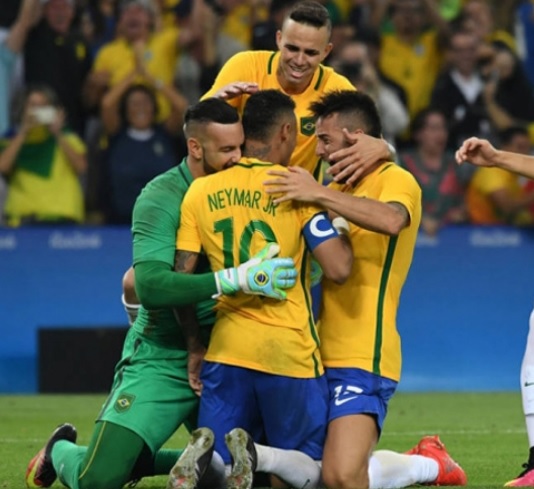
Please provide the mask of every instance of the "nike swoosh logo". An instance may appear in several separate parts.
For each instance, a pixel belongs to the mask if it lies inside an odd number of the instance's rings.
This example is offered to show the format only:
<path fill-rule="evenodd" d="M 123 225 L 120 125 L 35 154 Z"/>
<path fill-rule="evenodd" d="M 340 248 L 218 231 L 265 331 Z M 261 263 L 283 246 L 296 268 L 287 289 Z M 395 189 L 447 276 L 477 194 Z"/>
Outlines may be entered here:
<path fill-rule="evenodd" d="M 525 387 L 533 386 L 534 384 L 534 382 L 525 382 L 524 384 L 524 388 Z"/>
<path fill-rule="evenodd" d="M 336 406 L 339 406 L 347 402 L 357 398 L 359 396 L 350 396 L 352 397 L 348 397 L 341 399 L 335 399 L 335 401 L 334 401 Z"/>

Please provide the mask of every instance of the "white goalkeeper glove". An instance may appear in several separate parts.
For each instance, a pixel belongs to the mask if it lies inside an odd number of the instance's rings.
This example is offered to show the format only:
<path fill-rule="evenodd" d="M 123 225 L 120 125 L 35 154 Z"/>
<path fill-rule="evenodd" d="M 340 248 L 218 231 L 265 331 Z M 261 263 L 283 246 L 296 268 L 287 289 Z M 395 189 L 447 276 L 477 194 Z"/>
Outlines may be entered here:
<path fill-rule="evenodd" d="M 268 243 L 261 251 L 246 262 L 237 267 L 221 270 L 215 273 L 216 284 L 218 293 L 215 298 L 222 294 L 230 295 L 242 290 L 246 294 L 259 295 L 281 300 L 286 299 L 287 293 L 283 290 L 295 286 L 298 273 L 292 258 L 275 258 L 281 249 L 277 243 Z"/>

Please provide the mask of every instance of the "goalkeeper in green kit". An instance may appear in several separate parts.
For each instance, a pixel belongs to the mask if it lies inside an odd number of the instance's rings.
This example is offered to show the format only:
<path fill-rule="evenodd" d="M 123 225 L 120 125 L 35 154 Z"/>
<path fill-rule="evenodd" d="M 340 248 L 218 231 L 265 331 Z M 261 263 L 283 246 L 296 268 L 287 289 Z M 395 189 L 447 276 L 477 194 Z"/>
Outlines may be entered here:
<path fill-rule="evenodd" d="M 267 247 L 249 261 L 237 267 L 211 273 L 206 263 L 201 274 L 191 275 L 174 273 L 175 238 L 179 225 L 181 201 L 193 179 L 227 168 L 239 160 L 244 137 L 237 111 L 221 99 L 204 100 L 189 108 L 185 116 L 185 131 L 189 154 L 179 165 L 151 181 L 138 197 L 133 213 L 133 258 L 136 291 L 141 303 L 138 315 L 125 340 L 121 359 L 116 366 L 112 389 L 98 416 L 92 437 L 87 447 L 76 445 L 76 429 L 70 423 L 59 426 L 29 464 L 26 474 L 27 487 L 50 487 L 57 478 L 70 489 L 120 489 L 127 483 L 147 476 L 168 474 L 183 450 L 160 449 L 182 423 L 192 430 L 196 425 L 198 397 L 189 384 L 187 342 L 171 308 L 197 302 L 197 318 L 202 328 L 206 345 L 214 318 L 212 296 L 240 291 L 281 299 L 285 298 L 284 289 L 295 285 L 296 273 L 292 259 L 275 257 L 277 250 L 275 245 Z M 217 487 L 220 481 L 209 478 L 209 467 L 204 478 L 210 487 Z M 211 464 L 225 464 L 215 456 Z"/>

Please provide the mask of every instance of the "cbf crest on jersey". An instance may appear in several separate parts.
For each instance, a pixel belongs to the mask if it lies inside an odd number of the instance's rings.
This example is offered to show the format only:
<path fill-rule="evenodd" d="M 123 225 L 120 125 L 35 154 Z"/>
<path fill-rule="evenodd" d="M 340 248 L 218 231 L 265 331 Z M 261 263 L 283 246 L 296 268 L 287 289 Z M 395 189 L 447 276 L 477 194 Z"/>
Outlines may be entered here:
<path fill-rule="evenodd" d="M 300 131 L 303 135 L 308 136 L 310 136 L 314 134 L 315 128 L 315 122 L 313 117 L 302 117 L 304 118 L 300 118 Z"/>

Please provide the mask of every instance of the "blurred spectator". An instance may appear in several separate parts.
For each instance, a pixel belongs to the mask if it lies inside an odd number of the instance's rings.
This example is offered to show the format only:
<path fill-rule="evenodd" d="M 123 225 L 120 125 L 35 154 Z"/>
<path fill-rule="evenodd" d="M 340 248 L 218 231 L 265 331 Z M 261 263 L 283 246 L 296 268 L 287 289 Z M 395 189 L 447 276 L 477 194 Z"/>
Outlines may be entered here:
<path fill-rule="evenodd" d="M 201 25 L 200 36 L 192 45 L 190 49 L 184 52 L 179 58 L 176 68 L 176 76 L 177 84 L 191 105 L 195 102 L 211 87 L 222 64 L 230 57 L 243 50 L 243 44 L 230 36 L 221 32 L 226 18 L 226 8 L 231 8 L 233 4 L 232 0 L 220 3 L 215 0 L 193 0 L 192 26 Z"/>
<path fill-rule="evenodd" d="M 484 81 L 478 67 L 478 61 L 477 54 L 480 41 L 475 35 L 466 31 L 457 31 L 451 34 L 447 52 L 448 62 L 446 69 L 438 78 L 431 97 L 431 105 L 444 113 L 448 122 L 449 132 L 449 146 L 458 148 L 467 137 L 475 136 L 483 138 L 490 138 L 491 124 L 487 114 L 483 95 Z"/>
<path fill-rule="evenodd" d="M 88 6 L 83 11 L 81 17 L 81 31 L 85 40 L 89 47 L 91 58 L 93 60 L 103 45 L 112 41 L 115 37 L 116 25 L 116 4 L 115 0 L 89 0 Z"/>
<path fill-rule="evenodd" d="M 380 29 L 381 32 L 392 32 L 391 19 L 385 16 L 386 12 L 391 9 L 390 1 L 360 0 L 356 0 L 356 5 L 361 3 L 369 5 L 369 23 L 374 27 Z M 435 0 L 435 6 L 440 16 L 447 21 L 451 21 L 458 17 L 463 3 L 465 3 L 465 0 Z"/>
<path fill-rule="evenodd" d="M 357 41 L 351 41 L 341 48 L 337 57 L 332 62 L 333 67 L 340 73 L 348 78 L 355 87 L 371 96 L 377 105 L 383 122 L 382 126 L 384 138 L 391 142 L 395 142 L 397 136 L 401 134 L 407 127 L 409 123 L 409 117 L 406 108 L 395 91 L 383 82 L 370 60 L 367 47 L 364 43 Z"/>
<path fill-rule="evenodd" d="M 531 85 L 526 76 L 518 59 L 512 52 L 505 48 L 498 48 L 492 62 L 485 67 L 487 74 L 487 80 L 484 90 L 484 98 L 489 117 L 497 130 L 503 130 L 516 125 L 526 125 L 534 122 L 534 96 Z"/>
<path fill-rule="evenodd" d="M 27 34 L 33 23 L 36 17 L 35 15 L 39 8 L 39 0 L 24 0 L 21 4 L 19 13 L 14 23 L 9 30 L 5 31 L 5 38 L 1 32 L 2 39 L 0 42 L 0 136 L 5 134 L 10 125 L 10 113 L 12 98 L 12 90 L 14 83 L 16 70 L 21 60 L 20 54 L 26 40 Z M 7 195 L 7 184 L 4 178 L 0 174 L 0 225 L 3 221 L 3 211 Z"/>
<path fill-rule="evenodd" d="M 7 225 L 16 226 L 25 224 L 68 223 L 81 223 L 84 217 L 83 194 L 79 178 L 86 170 L 85 146 L 77 135 L 65 128 L 65 112 L 60 106 L 57 96 L 53 90 L 43 85 L 29 86 L 22 96 L 16 118 L 17 126 L 10 137 L 2 140 L 0 147 L 0 173 L 7 175 L 9 186 L 5 210 Z"/>
<path fill-rule="evenodd" d="M 369 29 L 371 13 L 371 8 L 368 0 L 358 0 L 351 3 L 348 7 L 348 11 L 346 15 L 348 20 L 349 24 L 354 27 L 354 35 L 358 35 L 362 29 Z"/>
<path fill-rule="evenodd" d="M 16 20 L 7 33 L 7 36 L 0 43 L 0 135 L 4 134 L 10 125 L 9 117 L 12 97 L 11 91 L 12 85 L 12 79 L 16 65 L 25 44 L 28 32 L 36 18 L 36 12 L 40 9 L 39 0 L 24 0 L 21 4 L 20 12 Z"/>
<path fill-rule="evenodd" d="M 461 169 L 456 163 L 453 151 L 447 149 L 447 141 L 448 137 L 447 122 L 445 115 L 437 109 L 429 108 L 421 111 L 414 119 L 411 133 L 415 145 L 414 149 L 402 151 L 399 156 L 400 164 L 414 175 L 422 189 L 423 213 L 421 224 L 421 229 L 427 234 L 432 236 L 437 234 L 440 228 L 451 223 L 464 223 L 468 219 L 464 201 L 466 184 L 463 180 Z"/>
<path fill-rule="evenodd" d="M 266 20 L 257 22 L 253 27 L 252 34 L 251 49 L 256 50 L 261 50 L 274 51 L 278 49 L 276 43 L 276 33 L 281 27 L 284 19 L 287 13 L 297 0 L 273 0 L 270 2 L 268 18 Z"/>
<path fill-rule="evenodd" d="M 382 83 L 386 85 L 395 92 L 397 96 L 407 109 L 407 97 L 405 89 L 399 84 L 384 74 L 380 67 L 381 36 L 377 30 L 368 28 L 365 28 L 358 32 L 355 39 L 363 43 L 367 46 L 368 57 L 378 74 Z"/>
<path fill-rule="evenodd" d="M 534 86 L 534 3 L 529 0 L 521 1 L 516 11 L 514 30 L 514 36 L 516 40 L 518 54 L 523 64 L 524 69 L 532 85 Z"/>
<path fill-rule="evenodd" d="M 505 30 L 497 27 L 494 14 L 494 8 L 488 0 L 466 0 L 461 11 L 462 25 L 468 30 L 476 35 L 484 44 L 480 45 L 482 49 L 491 50 L 491 46 L 499 46 L 509 48 L 512 52 L 516 52 L 516 44 L 513 36 Z M 482 54 L 483 58 L 486 55 Z"/>
<path fill-rule="evenodd" d="M 231 57 L 238 52 L 249 49 L 252 41 L 252 26 L 258 22 L 265 21 L 268 15 L 268 11 L 265 7 L 263 0 L 257 0 L 249 2 L 242 0 L 200 0 L 218 16 L 218 34 L 217 39 L 218 55 L 221 66 Z"/>
<path fill-rule="evenodd" d="M 30 32 L 24 51 L 24 67 L 26 83 L 31 84 L 39 83 L 47 85 L 57 93 L 60 102 L 67 114 L 67 124 L 79 134 L 83 134 L 85 113 L 81 95 L 86 76 L 90 69 L 90 58 L 87 46 L 81 35 L 72 28 L 72 23 L 74 16 L 74 0 L 44 0 L 43 6 L 42 19 L 38 25 Z"/>
<path fill-rule="evenodd" d="M 160 30 L 155 30 L 158 23 L 157 12 L 150 0 L 122 0 L 118 24 L 118 37 L 113 41 L 104 45 L 99 52 L 96 58 L 85 88 L 85 97 L 89 106 L 98 107 L 105 92 L 108 88 L 116 85 L 127 77 L 135 68 L 138 63 L 142 63 L 153 78 L 163 85 L 171 85 L 174 81 L 174 72 L 179 50 L 179 46 L 183 46 L 191 42 L 192 34 L 191 29 L 173 27 Z M 170 108 L 168 101 L 162 95 L 158 93 L 158 101 L 160 120 L 164 120 L 169 116 Z M 142 83 L 143 79 L 139 76 L 137 81 Z"/>
<path fill-rule="evenodd" d="M 495 225 L 499 224 L 532 225 L 533 221 L 529 209 L 534 202 L 534 191 L 527 192 L 522 186 L 518 175 L 496 167 L 479 167 L 475 172 L 468 189 L 467 196 L 467 203 L 470 220 L 473 224 Z M 531 148 L 528 132 L 522 127 L 512 127 L 502 132 L 499 137 L 501 150 L 524 154 L 530 154 Z"/>
<path fill-rule="evenodd" d="M 406 92 L 410 118 L 414 117 L 417 112 L 427 106 L 442 62 L 442 49 L 449 32 L 448 24 L 440 15 L 434 0 L 390 0 L 393 33 L 383 35 L 380 56 L 380 67 L 383 73 L 404 88 Z M 429 22 L 432 28 L 426 29 Z"/>
<path fill-rule="evenodd" d="M 259 22 L 263 22 L 268 18 L 269 12 L 268 8 L 269 4 L 269 0 L 254 0 L 250 1 L 240 0 L 203 0 L 205 4 L 211 8 L 219 15 L 220 25 L 220 41 L 222 42 L 221 51 L 221 62 L 223 63 L 237 52 L 250 49 L 252 41 L 253 26 Z M 228 52 L 225 51 L 225 44 L 228 48 Z"/>
<path fill-rule="evenodd" d="M 331 60 L 338 55 L 339 50 L 349 41 L 354 37 L 357 31 L 357 26 L 350 23 L 349 20 L 349 16 L 344 13 L 344 9 L 341 8 L 339 0 L 318 0 L 318 3 L 320 3 L 325 7 L 329 14 L 332 26 L 330 42 L 332 43 L 332 48 L 329 54 L 323 62 L 322 64 L 331 65 Z"/>
<path fill-rule="evenodd" d="M 148 181 L 177 164 L 177 156 L 175 139 L 181 130 L 184 114 L 187 104 L 185 100 L 171 85 L 158 87 L 162 94 L 170 101 L 171 113 L 161 125 L 157 123 L 157 105 L 155 91 L 145 85 L 133 83 L 139 73 L 133 72 L 108 92 L 102 101 L 102 122 L 109 141 L 104 161 L 105 169 L 103 173 L 104 179 L 100 182 L 101 190 L 106 197 L 107 203 L 105 212 L 108 223 L 121 224 L 130 224 L 132 211 L 136 198 Z M 186 156 L 184 151 L 181 156 Z"/>

